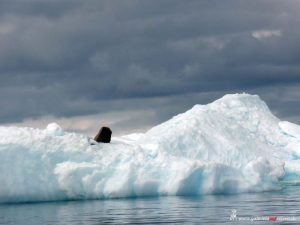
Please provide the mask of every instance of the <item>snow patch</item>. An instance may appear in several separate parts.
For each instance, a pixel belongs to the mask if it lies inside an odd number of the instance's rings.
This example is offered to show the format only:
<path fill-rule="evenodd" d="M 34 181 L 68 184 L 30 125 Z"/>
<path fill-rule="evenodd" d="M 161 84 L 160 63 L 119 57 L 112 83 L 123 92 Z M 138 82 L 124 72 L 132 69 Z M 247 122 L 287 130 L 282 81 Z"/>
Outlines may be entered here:
<path fill-rule="evenodd" d="M 62 135 L 63 133 L 63 131 L 61 127 L 56 123 L 51 123 L 47 125 L 46 131 L 51 134 L 56 135 Z"/>

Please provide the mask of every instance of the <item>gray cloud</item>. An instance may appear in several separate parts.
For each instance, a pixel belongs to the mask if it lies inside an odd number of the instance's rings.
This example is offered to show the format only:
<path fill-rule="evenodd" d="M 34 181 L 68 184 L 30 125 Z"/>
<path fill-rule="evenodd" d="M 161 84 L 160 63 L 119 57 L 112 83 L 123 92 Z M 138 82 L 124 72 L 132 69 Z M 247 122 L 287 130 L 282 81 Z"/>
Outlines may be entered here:
<path fill-rule="evenodd" d="M 180 1 L 175 0 L 153 1 L 137 0 L 119 1 L 67 1 L 10 0 L 0 2 L 0 103 L 2 107 L 0 114 L 0 123 L 13 123 L 32 118 L 38 118 L 51 115 L 60 118 L 98 114 L 126 110 L 154 110 L 150 120 L 141 116 L 137 123 L 142 127 L 150 126 L 187 109 L 197 103 L 206 103 L 226 93 L 244 91 L 260 94 L 280 117 L 299 122 L 299 100 L 291 97 L 290 88 L 296 94 L 300 84 L 300 46 L 298 42 L 300 34 L 298 27 L 300 4 L 296 1 L 225 1 Z M 129 118 L 118 124 L 128 128 L 131 122 Z M 282 93 L 286 93 L 284 100 Z"/>

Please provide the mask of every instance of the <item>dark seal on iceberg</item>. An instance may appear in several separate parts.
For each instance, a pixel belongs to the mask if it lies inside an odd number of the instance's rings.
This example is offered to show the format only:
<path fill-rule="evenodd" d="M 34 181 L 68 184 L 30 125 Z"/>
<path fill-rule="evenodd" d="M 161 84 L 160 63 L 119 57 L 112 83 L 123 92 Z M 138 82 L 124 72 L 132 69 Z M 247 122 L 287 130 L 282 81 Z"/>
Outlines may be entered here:
<path fill-rule="evenodd" d="M 106 143 L 110 143 L 111 139 L 111 136 L 112 132 L 110 128 L 108 127 L 102 127 L 98 133 L 95 137 L 94 140 L 99 143 L 100 142 Z"/>

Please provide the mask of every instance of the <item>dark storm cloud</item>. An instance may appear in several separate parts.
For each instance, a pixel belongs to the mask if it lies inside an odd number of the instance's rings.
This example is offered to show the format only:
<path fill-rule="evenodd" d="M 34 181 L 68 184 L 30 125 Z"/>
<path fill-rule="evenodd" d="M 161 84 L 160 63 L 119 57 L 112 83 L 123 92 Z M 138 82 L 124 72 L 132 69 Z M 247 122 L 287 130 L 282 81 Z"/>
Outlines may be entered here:
<path fill-rule="evenodd" d="M 252 1 L 180 1 L 173 0 L 155 1 L 138 0 L 116 1 L 69 1 L 65 0 L 57 1 L 10 0 L 0 2 L 0 103 L 2 107 L 0 114 L 0 123 L 19 121 L 30 117 L 37 118 L 44 115 L 51 115 L 65 117 L 98 113 L 114 110 L 155 109 L 158 117 L 157 122 L 186 109 L 197 103 L 206 103 L 223 94 L 241 91 L 257 92 L 284 117 L 293 117 L 300 109 L 295 107 L 299 100 L 276 98 L 269 94 L 276 90 L 289 91 L 289 87 L 293 87 L 295 92 L 300 85 L 300 45 L 299 16 L 300 3 L 296 1 L 272 1 L 268 0 Z"/>

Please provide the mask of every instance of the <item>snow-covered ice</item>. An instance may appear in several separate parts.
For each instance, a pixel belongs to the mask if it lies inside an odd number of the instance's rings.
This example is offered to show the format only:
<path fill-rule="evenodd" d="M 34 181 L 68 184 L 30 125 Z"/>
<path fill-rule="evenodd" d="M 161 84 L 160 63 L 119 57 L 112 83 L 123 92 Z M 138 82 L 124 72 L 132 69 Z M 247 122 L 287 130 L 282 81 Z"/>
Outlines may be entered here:
<path fill-rule="evenodd" d="M 48 201 L 74 199 L 90 199 L 147 196 L 176 195 L 195 195 L 221 193 L 233 193 L 267 191 L 279 189 L 282 182 L 298 182 L 300 178 L 300 127 L 292 123 L 281 121 L 272 114 L 265 103 L 257 95 L 240 94 L 228 95 L 207 105 L 196 105 L 188 111 L 178 115 L 166 122 L 154 127 L 144 134 L 134 134 L 113 138 L 110 144 L 103 143 L 91 145 L 88 137 L 84 135 L 66 132 L 56 123 L 49 124 L 45 130 L 15 127 L 0 127 L 0 202 Z"/>

